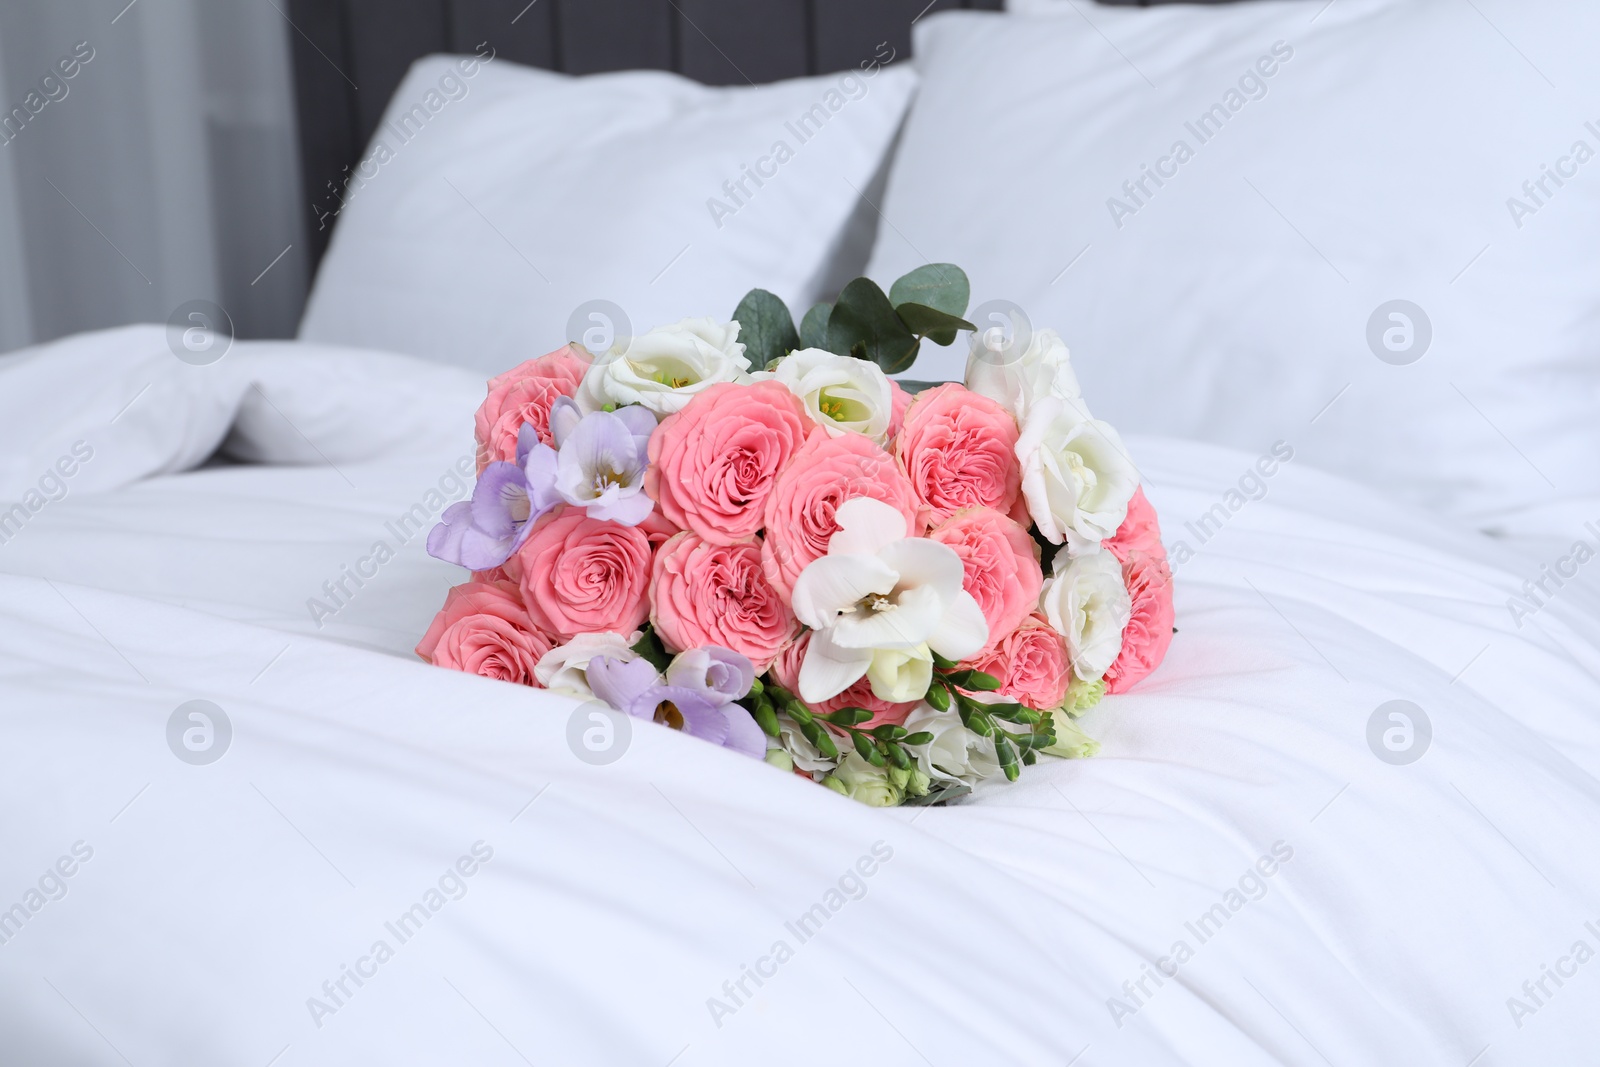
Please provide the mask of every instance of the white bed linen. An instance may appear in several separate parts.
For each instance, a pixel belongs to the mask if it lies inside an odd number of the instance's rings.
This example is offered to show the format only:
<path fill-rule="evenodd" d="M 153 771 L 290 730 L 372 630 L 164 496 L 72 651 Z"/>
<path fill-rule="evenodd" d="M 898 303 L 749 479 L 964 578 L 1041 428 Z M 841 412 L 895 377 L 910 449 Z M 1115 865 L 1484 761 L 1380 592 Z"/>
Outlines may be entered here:
<path fill-rule="evenodd" d="M 0 949 L 0 1061 L 23 1063 L 245 1064 L 810 1063 L 819 1056 L 888 1064 L 1466 1064 L 1569 1064 L 1592 1051 L 1600 963 L 1588 962 L 1517 1028 L 1505 1002 L 1599 926 L 1600 618 L 1576 583 L 1518 630 L 1505 609 L 1529 561 L 1291 462 L 1177 572 L 1179 635 L 1159 672 L 1084 720 L 1106 750 L 1094 761 L 1048 761 L 963 807 L 875 812 L 726 751 L 641 722 L 623 759 L 603 768 L 580 763 L 565 743 L 571 701 L 433 668 L 403 656 L 459 573 L 408 545 L 319 630 L 303 602 L 359 555 L 464 452 L 480 384 L 468 374 L 392 356 L 298 345 L 242 345 L 209 369 L 178 364 L 153 328 L 80 337 L 0 366 L 0 501 L 15 498 L 74 440 L 90 442 L 96 455 L 0 549 L 0 910 L 81 840 L 94 854 Z M 1171 545 L 1255 462 L 1244 453 L 1152 439 L 1133 439 Z M 1397 696 L 1424 706 L 1435 728 L 1432 749 L 1410 767 L 1380 763 L 1364 740 L 1372 709 Z M 199 697 L 224 707 L 236 733 L 222 760 L 199 768 L 173 758 L 163 732 L 174 707 Z M 385 929 L 479 840 L 494 856 L 404 945 Z M 786 928 L 879 841 L 894 853 L 807 944 Z M 1186 929 L 1279 841 L 1294 854 L 1206 944 Z M 318 1028 L 306 1003 L 382 938 L 396 951 Z M 796 953 L 718 1027 L 706 1003 L 783 939 Z M 1139 1004 L 1124 989 L 1182 939 L 1195 955 Z M 268 464 L 179 472 L 207 456 L 238 418 L 228 448 Z M 1109 997 L 1139 1009 L 1114 1023 Z"/>

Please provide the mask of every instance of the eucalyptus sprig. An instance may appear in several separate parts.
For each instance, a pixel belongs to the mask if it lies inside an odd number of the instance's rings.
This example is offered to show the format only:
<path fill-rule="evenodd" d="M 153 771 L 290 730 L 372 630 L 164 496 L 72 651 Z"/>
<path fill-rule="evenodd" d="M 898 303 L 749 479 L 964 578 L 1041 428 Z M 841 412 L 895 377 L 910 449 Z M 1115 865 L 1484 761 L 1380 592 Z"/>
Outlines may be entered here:
<path fill-rule="evenodd" d="M 975 330 L 975 326 L 964 318 L 970 296 L 970 283 L 964 272 L 954 264 L 932 263 L 920 266 L 894 282 L 887 294 L 873 281 L 862 276 L 847 283 L 835 301 L 816 304 L 803 316 L 798 330 L 784 301 L 767 290 L 753 289 L 741 300 L 732 317 L 740 324 L 740 340 L 753 367 L 766 370 L 772 362 L 799 348 L 816 348 L 873 362 L 889 375 L 909 369 L 924 338 L 942 346 L 953 344 L 960 330 Z"/>

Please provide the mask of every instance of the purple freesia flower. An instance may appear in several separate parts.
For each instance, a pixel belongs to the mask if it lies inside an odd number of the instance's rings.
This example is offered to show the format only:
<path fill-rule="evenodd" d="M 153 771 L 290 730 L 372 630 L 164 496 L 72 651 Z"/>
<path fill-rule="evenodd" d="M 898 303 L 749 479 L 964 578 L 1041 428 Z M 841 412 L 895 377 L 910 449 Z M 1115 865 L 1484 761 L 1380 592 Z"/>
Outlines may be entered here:
<path fill-rule="evenodd" d="M 644 520 L 654 508 L 654 501 L 643 491 L 645 471 L 648 465 L 648 440 L 657 423 L 653 414 L 638 405 L 630 405 L 613 412 L 595 411 L 579 416 L 577 405 L 569 398 L 562 398 L 552 407 L 551 426 L 559 451 L 555 488 L 567 503 L 585 508 L 589 517 L 633 526 Z"/>
<path fill-rule="evenodd" d="M 586 669 L 587 682 L 596 696 L 628 715 L 665 724 L 672 728 L 759 759 L 766 755 L 766 735 L 745 709 L 709 686 L 693 687 L 666 682 L 651 664 L 643 659 L 625 661 L 603 656 L 592 659 Z"/>
<path fill-rule="evenodd" d="M 664 673 L 668 685 L 700 690 L 709 694 L 721 696 L 724 700 L 734 701 L 748 695 L 756 675 L 752 663 L 745 655 L 719 646 L 706 646 L 679 653 Z"/>
<path fill-rule="evenodd" d="M 480 572 L 503 564 L 524 543 L 536 521 L 563 501 L 555 488 L 558 460 L 557 452 L 540 442 L 533 426 L 524 426 L 519 433 L 516 463 L 500 461 L 489 463 L 480 475 L 470 501 L 462 501 L 447 508 L 427 538 L 427 551 L 434 557 Z"/>

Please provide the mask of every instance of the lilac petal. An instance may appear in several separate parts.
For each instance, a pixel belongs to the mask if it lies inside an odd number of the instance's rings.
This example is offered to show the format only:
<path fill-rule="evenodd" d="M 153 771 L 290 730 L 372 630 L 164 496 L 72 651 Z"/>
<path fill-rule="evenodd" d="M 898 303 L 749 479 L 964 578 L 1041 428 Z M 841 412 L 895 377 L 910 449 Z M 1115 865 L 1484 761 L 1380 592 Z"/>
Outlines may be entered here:
<path fill-rule="evenodd" d="M 564 396 L 559 398 L 552 404 L 549 414 L 549 423 L 551 434 L 557 448 L 561 447 L 564 442 L 583 417 L 580 407 L 572 397 Z"/>
<path fill-rule="evenodd" d="M 659 687 L 659 674 L 649 661 L 641 658 L 629 661 L 599 655 L 590 661 L 585 670 L 587 680 L 591 690 L 596 696 L 618 710 L 641 717 L 651 717 L 658 700 L 649 704 L 649 714 L 642 714 L 642 697 Z"/>
<path fill-rule="evenodd" d="M 485 535 L 509 541 L 521 523 L 526 522 L 531 510 L 526 476 L 522 468 L 507 462 L 493 462 L 488 464 L 480 476 L 472 496 L 471 511 L 473 524 Z"/>
<path fill-rule="evenodd" d="M 516 463 L 519 467 L 523 465 L 527 456 L 532 449 L 543 444 L 536 429 L 533 425 L 525 423 L 519 428 L 516 452 Z"/>
<path fill-rule="evenodd" d="M 683 732 L 714 744 L 723 744 L 728 736 L 729 728 L 728 717 L 722 713 L 722 699 L 693 690 L 667 685 L 653 687 L 645 699 L 649 701 L 648 708 L 641 717 L 653 718 L 655 711 L 662 702 L 671 702 L 684 719 Z"/>
<path fill-rule="evenodd" d="M 767 736 L 746 709 L 736 703 L 728 703 L 722 710 L 729 727 L 727 735 L 723 742 L 724 747 L 760 759 L 764 758 L 767 748 Z"/>
<path fill-rule="evenodd" d="M 638 488 L 630 492 L 617 494 L 614 500 L 591 503 L 587 506 L 586 513 L 591 518 L 604 521 L 612 521 L 624 526 L 635 526 L 644 521 L 654 510 L 655 502 Z"/>
<path fill-rule="evenodd" d="M 724 701 L 737 700 L 747 695 L 754 681 L 755 673 L 752 662 L 740 653 L 718 646 L 707 646 L 680 653 L 667 668 L 666 677 L 668 684 L 697 690 L 720 697 Z"/>
<path fill-rule="evenodd" d="M 657 426 L 656 415 L 641 405 L 628 405 L 614 411 L 615 416 L 623 421 L 631 435 L 638 441 L 641 454 L 647 446 L 649 438 Z"/>
<path fill-rule="evenodd" d="M 530 504 L 530 523 L 564 501 L 556 488 L 558 469 L 558 452 L 541 443 L 530 450 L 523 465 Z"/>
<path fill-rule="evenodd" d="M 430 531 L 426 544 L 428 553 L 438 559 L 473 570 L 486 570 L 504 563 L 511 553 L 510 541 L 484 534 L 473 522 L 471 502 L 463 501 L 452 505 L 441 516 L 442 521 Z"/>

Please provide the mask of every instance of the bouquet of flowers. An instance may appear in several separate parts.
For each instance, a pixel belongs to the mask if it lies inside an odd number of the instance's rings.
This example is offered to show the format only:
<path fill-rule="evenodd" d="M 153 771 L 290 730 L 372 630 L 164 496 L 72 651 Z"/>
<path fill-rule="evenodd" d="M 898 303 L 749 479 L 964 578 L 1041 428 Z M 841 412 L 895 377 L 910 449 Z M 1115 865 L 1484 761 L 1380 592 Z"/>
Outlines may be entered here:
<path fill-rule="evenodd" d="M 749 755 L 874 805 L 950 801 L 993 775 L 1013 780 L 1040 755 L 1089 756 L 1099 747 L 1072 722 L 1105 694 L 1123 692 L 1158 666 L 1174 633 L 1171 572 L 1136 469 L 1114 428 L 1088 414 L 1061 338 L 1051 329 L 978 329 L 966 319 L 969 281 L 953 264 L 927 264 L 883 290 L 863 277 L 795 323 L 780 298 L 759 289 L 747 295 L 728 322 L 688 318 L 592 353 L 574 343 L 492 378 L 476 420 L 479 476 L 470 500 L 449 506 L 427 540 L 430 554 L 474 572 L 451 592 L 416 652 L 436 665 L 586 698 Z M 887 375 L 909 369 L 923 339 L 946 346 L 973 331 L 965 383 L 898 382 Z"/>

